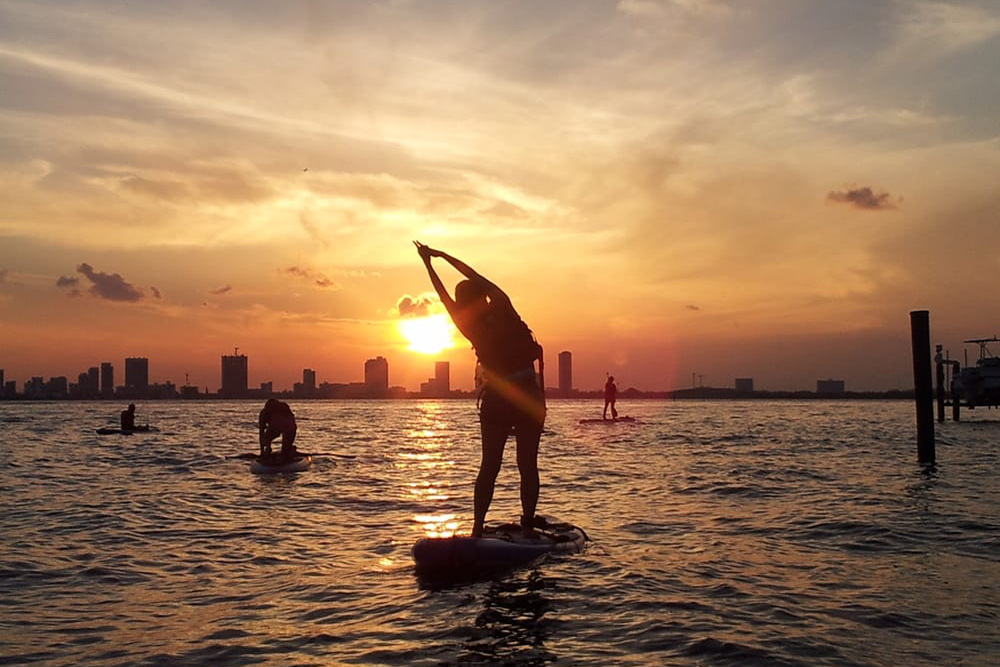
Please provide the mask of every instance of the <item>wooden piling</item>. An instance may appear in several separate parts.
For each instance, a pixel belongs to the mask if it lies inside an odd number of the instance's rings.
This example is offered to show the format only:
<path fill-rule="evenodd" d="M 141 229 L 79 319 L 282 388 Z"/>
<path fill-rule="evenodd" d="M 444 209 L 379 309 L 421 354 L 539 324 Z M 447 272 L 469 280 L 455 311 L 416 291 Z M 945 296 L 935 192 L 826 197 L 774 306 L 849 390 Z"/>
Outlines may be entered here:
<path fill-rule="evenodd" d="M 918 459 L 920 463 L 931 464 L 935 461 L 935 447 L 933 393 L 931 370 L 931 357 L 929 311 L 910 311 L 913 366 L 914 374 L 917 428 Z"/>
<path fill-rule="evenodd" d="M 945 378 L 944 361 L 942 355 L 942 345 L 936 345 L 936 353 L 934 358 L 936 370 L 936 387 L 937 409 L 937 421 L 942 424 L 945 420 Z"/>
<path fill-rule="evenodd" d="M 958 384 L 955 380 L 956 375 L 960 374 L 960 367 L 957 361 L 952 364 L 952 383 L 951 390 L 952 412 L 952 418 L 954 422 L 960 421 L 960 395 L 958 389 Z"/>

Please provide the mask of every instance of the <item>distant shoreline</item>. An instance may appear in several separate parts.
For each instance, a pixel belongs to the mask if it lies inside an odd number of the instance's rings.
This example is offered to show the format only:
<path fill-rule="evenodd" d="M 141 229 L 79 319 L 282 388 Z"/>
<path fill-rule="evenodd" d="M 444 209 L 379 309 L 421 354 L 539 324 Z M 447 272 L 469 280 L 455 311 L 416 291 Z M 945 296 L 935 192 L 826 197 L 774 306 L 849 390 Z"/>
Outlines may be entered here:
<path fill-rule="evenodd" d="M 629 389 L 619 392 L 618 401 L 641 400 L 871 400 L 914 400 L 914 390 L 821 392 L 809 391 L 738 391 L 734 389 L 703 387 L 666 391 L 644 391 Z M 22 395 L 2 398 L 0 402 L 77 402 L 84 400 L 103 402 L 116 402 L 133 401 L 154 402 L 222 400 L 259 401 L 272 396 L 285 400 L 306 401 L 318 400 L 341 401 L 372 400 L 457 400 L 476 399 L 479 393 L 457 390 L 444 395 L 433 395 L 407 392 L 388 395 L 334 396 L 297 395 L 292 392 L 275 392 L 267 396 L 224 396 L 206 393 L 193 396 L 162 397 L 120 396 L 109 398 L 27 398 Z M 569 394 L 564 394 L 550 387 L 546 392 L 547 399 L 576 399 L 603 400 L 603 391 L 575 391 Z"/>

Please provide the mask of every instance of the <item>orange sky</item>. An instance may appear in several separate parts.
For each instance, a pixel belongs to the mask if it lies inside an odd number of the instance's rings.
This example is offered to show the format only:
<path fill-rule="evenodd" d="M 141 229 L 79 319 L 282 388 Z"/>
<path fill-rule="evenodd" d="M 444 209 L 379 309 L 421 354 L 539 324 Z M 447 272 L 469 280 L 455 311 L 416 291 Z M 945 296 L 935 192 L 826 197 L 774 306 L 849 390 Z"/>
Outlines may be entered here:
<path fill-rule="evenodd" d="M 474 354 L 462 340 L 440 354 L 407 351 L 396 304 L 432 289 L 410 239 L 418 239 L 459 256 L 506 290 L 547 351 L 549 383 L 554 385 L 557 351 L 573 351 L 576 387 L 597 389 L 610 371 L 624 388 L 665 389 L 690 386 L 693 373 L 706 385 L 731 386 L 735 377 L 753 377 L 759 389 L 813 389 L 818 378 L 843 378 L 850 390 L 912 387 L 908 311 L 929 309 L 934 340 L 961 357 L 961 339 L 1000 334 L 997 276 L 1000 271 L 1000 93 L 993 70 L 1000 59 L 1000 5 L 990 2 L 633 0 L 529 2 L 102 3 L 0 1 L 0 364 L 7 380 L 77 374 L 106 360 L 123 370 L 125 356 L 149 357 L 151 380 L 219 387 L 219 357 L 237 347 L 249 356 L 250 381 L 288 389 L 308 366 L 321 382 L 361 381 L 365 358 L 387 356 L 391 383 L 416 390 L 438 359 L 451 360 L 453 386 L 471 389 Z"/>

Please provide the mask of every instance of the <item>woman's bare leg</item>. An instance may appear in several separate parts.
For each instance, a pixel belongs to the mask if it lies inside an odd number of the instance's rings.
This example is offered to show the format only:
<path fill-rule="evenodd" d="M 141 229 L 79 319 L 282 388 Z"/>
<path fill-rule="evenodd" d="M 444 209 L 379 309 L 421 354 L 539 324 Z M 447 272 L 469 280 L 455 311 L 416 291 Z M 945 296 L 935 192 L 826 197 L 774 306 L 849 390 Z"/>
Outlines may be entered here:
<path fill-rule="evenodd" d="M 504 448 L 510 428 L 508 423 L 497 421 L 488 423 L 481 421 L 482 443 L 482 457 L 480 467 L 475 486 L 474 503 L 474 522 L 472 532 L 472 537 L 478 537 L 482 535 L 485 518 L 493 497 L 496 479 L 501 467 Z"/>
<path fill-rule="evenodd" d="M 522 509 L 522 522 L 531 522 L 534 517 L 539 496 L 540 486 L 537 458 L 541 433 L 542 429 L 540 424 L 524 424 L 518 426 L 516 435 L 517 443 L 517 462 L 520 475 L 520 497 Z"/>

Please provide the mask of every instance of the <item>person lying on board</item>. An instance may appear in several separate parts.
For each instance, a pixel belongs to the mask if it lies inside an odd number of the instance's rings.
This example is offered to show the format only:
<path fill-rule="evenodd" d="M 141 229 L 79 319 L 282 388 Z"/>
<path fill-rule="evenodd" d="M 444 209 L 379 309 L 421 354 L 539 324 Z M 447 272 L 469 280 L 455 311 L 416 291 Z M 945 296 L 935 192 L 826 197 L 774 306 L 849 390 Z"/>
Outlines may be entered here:
<path fill-rule="evenodd" d="M 486 514 L 491 503 L 506 441 L 513 428 L 516 439 L 522 511 L 521 525 L 528 532 L 532 530 L 539 493 L 537 455 L 546 412 L 544 392 L 542 349 L 514 308 L 509 297 L 496 285 L 459 260 L 441 251 L 414 241 L 435 289 L 457 328 L 473 344 L 485 381 L 480 398 L 480 417 L 482 444 L 482 456 L 475 487 L 473 537 L 482 536 Z M 432 265 L 434 257 L 443 259 L 466 278 L 455 285 L 455 297 L 451 296 Z M 534 362 L 539 360 L 539 374 L 535 373 Z"/>
<path fill-rule="evenodd" d="M 272 458 L 291 459 L 297 451 L 294 445 L 297 429 L 297 424 L 293 413 L 288 404 L 270 397 L 265 403 L 264 408 L 259 412 L 259 421 L 260 458 Z M 276 458 L 272 452 L 271 444 L 280 435 L 282 440 L 281 453 Z"/>

